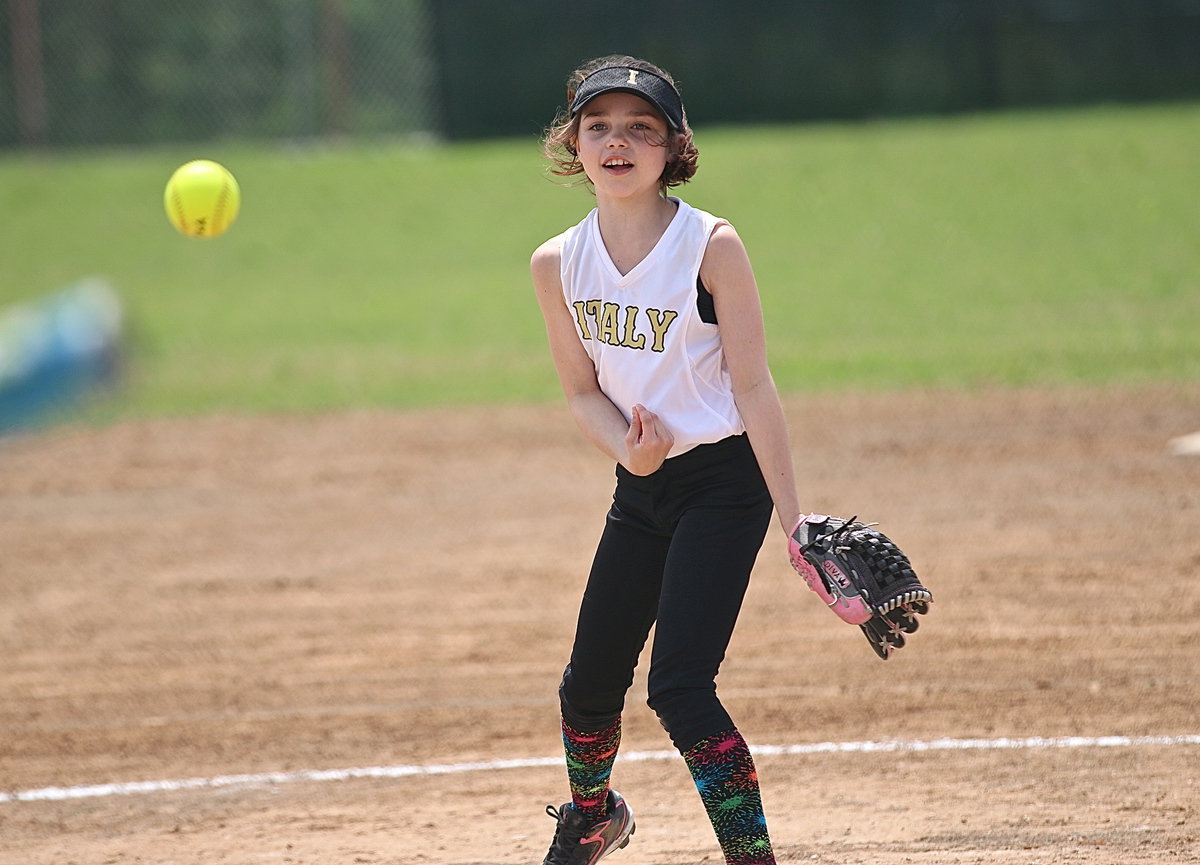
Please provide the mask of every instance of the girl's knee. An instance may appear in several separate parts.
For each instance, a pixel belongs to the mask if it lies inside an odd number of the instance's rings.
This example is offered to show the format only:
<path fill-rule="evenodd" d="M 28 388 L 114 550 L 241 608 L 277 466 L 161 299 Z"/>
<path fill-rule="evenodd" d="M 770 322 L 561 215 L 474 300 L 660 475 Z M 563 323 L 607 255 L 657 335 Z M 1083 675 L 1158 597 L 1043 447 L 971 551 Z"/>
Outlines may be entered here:
<path fill-rule="evenodd" d="M 573 728 L 580 731 L 602 730 L 612 725 L 622 715 L 626 688 L 590 689 L 582 687 L 573 673 L 569 664 L 564 672 L 559 688 L 560 710 L 564 721 Z"/>
<path fill-rule="evenodd" d="M 716 696 L 715 687 L 694 687 L 651 692 L 646 703 L 654 712 L 676 748 L 682 753 L 703 739 L 734 726 L 732 720 Z"/>

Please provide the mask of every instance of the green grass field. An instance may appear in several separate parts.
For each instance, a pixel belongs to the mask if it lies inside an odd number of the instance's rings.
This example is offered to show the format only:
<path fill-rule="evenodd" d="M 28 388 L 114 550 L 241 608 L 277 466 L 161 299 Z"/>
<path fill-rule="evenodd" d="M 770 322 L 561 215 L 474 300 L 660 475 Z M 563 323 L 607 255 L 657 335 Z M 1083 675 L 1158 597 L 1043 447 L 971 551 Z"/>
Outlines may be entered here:
<path fill-rule="evenodd" d="M 528 258 L 535 245 L 581 218 L 592 203 L 586 190 L 559 188 L 545 176 L 536 140 L 460 144 L 216 145 L 146 151 L 0 155 L 0 307 L 43 295 L 86 276 L 105 276 L 122 295 L 131 318 L 127 385 L 105 408 L 103 418 L 228 411 L 311 411 L 353 406 L 404 407 L 446 403 L 551 399 L 558 394 L 528 276 Z M 740 229 L 754 260 L 763 296 L 773 368 L 781 390 L 1196 379 L 1200 372 L 1200 104 L 776 127 L 697 129 L 701 172 L 680 194 L 694 204 L 727 217 Z M 175 166 L 197 156 L 220 160 L 238 176 L 244 194 L 241 215 L 227 236 L 205 242 L 181 238 L 168 226 L 161 204 L 162 187 Z"/>

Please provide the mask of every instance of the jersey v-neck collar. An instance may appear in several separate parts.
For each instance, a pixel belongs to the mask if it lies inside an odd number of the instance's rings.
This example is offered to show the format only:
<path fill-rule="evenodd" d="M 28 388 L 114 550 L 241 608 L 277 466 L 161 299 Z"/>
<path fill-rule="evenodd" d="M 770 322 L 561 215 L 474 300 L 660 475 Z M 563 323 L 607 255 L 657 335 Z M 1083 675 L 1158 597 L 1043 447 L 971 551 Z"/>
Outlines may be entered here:
<path fill-rule="evenodd" d="M 623 287 L 636 282 L 640 275 L 652 267 L 654 261 L 660 254 L 660 250 L 667 246 L 667 242 L 673 234 L 679 231 L 684 222 L 684 210 L 688 205 L 680 199 L 669 195 L 668 199 L 676 204 L 676 208 L 671 220 L 647 255 L 626 273 L 622 274 L 614 262 L 600 231 L 598 210 L 594 213 L 591 229 L 596 247 L 601 253 L 600 257 L 610 277 L 615 285 Z"/>

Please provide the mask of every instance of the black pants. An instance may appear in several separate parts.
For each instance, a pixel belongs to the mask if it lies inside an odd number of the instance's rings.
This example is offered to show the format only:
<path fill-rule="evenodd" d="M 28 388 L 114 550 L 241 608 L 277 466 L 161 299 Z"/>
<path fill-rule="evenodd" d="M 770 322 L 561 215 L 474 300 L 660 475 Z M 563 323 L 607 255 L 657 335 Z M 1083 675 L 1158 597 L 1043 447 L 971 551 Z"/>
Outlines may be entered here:
<path fill-rule="evenodd" d="M 563 719 L 582 733 L 604 729 L 617 720 L 651 627 L 655 626 L 648 681 L 648 701 L 679 751 L 735 726 L 716 696 L 715 683 L 747 589 L 750 574 L 770 521 L 773 505 L 746 435 L 699 447 L 669 460 L 651 476 L 638 477 L 617 466 L 617 485 L 580 608 L 573 650 L 559 690 Z"/>

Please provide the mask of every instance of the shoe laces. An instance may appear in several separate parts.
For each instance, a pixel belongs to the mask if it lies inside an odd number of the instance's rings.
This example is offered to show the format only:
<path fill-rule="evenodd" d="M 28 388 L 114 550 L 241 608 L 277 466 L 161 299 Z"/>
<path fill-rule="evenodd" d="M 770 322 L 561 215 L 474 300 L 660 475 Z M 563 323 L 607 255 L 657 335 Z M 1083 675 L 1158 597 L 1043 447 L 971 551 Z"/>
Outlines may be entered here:
<path fill-rule="evenodd" d="M 587 821 L 583 819 L 569 820 L 567 813 L 549 804 L 546 808 L 546 813 L 556 820 L 556 829 L 547 856 L 543 865 L 570 865 L 572 856 L 579 850 L 579 843 L 588 827 Z"/>

